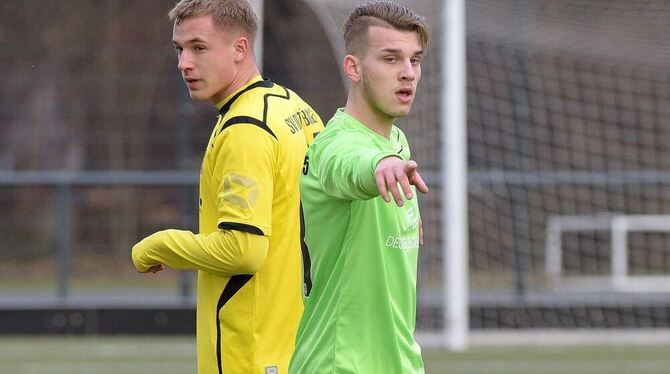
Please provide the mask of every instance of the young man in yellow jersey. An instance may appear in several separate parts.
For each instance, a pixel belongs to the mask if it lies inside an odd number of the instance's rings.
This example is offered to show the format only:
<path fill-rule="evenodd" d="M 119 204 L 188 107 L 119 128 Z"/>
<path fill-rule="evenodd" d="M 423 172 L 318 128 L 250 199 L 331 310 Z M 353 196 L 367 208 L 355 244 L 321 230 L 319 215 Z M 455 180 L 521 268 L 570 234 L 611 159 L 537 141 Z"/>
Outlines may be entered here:
<path fill-rule="evenodd" d="M 247 0 L 181 0 L 168 15 L 174 23 L 173 42 L 178 58 L 178 67 L 193 99 L 211 101 L 220 113 L 205 151 L 200 178 L 199 234 L 177 230 L 160 231 L 140 241 L 132 249 L 133 263 L 139 272 L 154 272 L 162 270 L 163 266 L 198 271 L 197 326 L 198 373 L 202 374 L 241 373 L 271 374 L 287 372 L 297 328 L 303 308 L 301 298 L 301 249 L 299 179 L 308 145 L 324 126 L 317 114 L 295 93 L 260 76 L 253 50 L 254 38 L 257 31 L 257 17 Z"/>

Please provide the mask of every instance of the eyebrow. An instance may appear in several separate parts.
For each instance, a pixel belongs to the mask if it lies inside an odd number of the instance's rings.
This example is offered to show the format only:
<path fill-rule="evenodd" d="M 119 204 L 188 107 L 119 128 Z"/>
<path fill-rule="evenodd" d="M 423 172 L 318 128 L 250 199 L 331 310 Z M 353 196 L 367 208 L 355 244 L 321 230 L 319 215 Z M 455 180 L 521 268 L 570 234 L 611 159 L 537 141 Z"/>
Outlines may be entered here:
<path fill-rule="evenodd" d="M 189 40 L 184 43 L 184 44 L 201 43 L 207 43 L 207 41 L 198 37 L 196 37 L 194 38 Z M 173 45 L 181 45 L 176 40 L 172 40 Z"/>
<path fill-rule="evenodd" d="M 396 53 L 400 53 L 401 51 L 400 49 L 394 48 L 383 48 L 385 49 L 381 49 L 380 52 Z M 414 56 L 419 55 L 423 55 L 424 53 L 424 51 L 422 50 L 418 50 L 413 53 Z"/>

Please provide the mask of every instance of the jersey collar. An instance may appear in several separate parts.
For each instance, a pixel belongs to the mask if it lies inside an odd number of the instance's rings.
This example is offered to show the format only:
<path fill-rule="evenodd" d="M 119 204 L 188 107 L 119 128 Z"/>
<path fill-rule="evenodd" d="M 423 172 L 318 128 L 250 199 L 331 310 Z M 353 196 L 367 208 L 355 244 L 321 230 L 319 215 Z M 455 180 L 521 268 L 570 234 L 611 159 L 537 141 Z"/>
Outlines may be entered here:
<path fill-rule="evenodd" d="M 399 137 L 398 130 L 395 125 L 392 126 L 390 136 L 388 139 L 372 130 L 364 124 L 354 117 L 349 114 L 345 112 L 345 108 L 343 107 L 337 109 L 335 116 L 338 117 L 342 117 L 345 121 L 353 124 L 360 129 L 365 132 L 369 134 L 374 138 L 387 143 L 393 143 L 393 139 L 395 136 L 399 142 Z"/>
<path fill-rule="evenodd" d="M 249 91 L 256 88 L 260 87 L 269 88 L 275 85 L 268 79 L 264 79 L 259 74 L 246 84 L 237 91 L 221 101 L 215 106 L 219 109 L 219 113 L 223 116 L 226 114 L 232 105 L 240 96 Z"/>

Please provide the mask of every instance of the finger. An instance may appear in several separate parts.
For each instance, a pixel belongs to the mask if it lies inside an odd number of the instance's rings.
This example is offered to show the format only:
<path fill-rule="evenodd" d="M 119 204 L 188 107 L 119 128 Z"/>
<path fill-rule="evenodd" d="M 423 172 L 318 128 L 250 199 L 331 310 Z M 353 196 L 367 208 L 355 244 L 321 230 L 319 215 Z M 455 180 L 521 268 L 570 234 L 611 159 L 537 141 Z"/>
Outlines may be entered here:
<path fill-rule="evenodd" d="M 425 193 L 429 192 L 427 186 L 421 177 L 418 171 L 418 165 L 414 160 L 410 160 L 406 162 L 405 170 L 406 174 L 410 180 L 410 183 L 414 185 L 418 188 L 420 192 Z"/>
<path fill-rule="evenodd" d="M 415 172 L 410 180 L 410 183 L 416 187 L 420 192 L 425 193 L 429 192 L 429 190 L 426 184 L 418 172 Z"/>
<path fill-rule="evenodd" d="M 400 173 L 397 177 L 397 179 L 405 195 L 405 196 L 408 200 L 413 198 L 413 194 L 411 186 L 410 181 L 408 178 L 409 173 L 408 175 Z"/>
<path fill-rule="evenodd" d="M 155 273 L 159 271 L 163 270 L 163 267 L 164 268 L 162 264 L 156 264 L 147 269 L 144 273 Z"/>
<path fill-rule="evenodd" d="M 398 187 L 398 181 L 399 183 L 398 176 L 393 174 L 389 174 L 386 179 L 386 184 L 392 195 L 398 207 L 399 206 L 403 206 L 404 203 L 402 195 Z M 401 172 L 400 175 L 406 178 Z"/>
<path fill-rule="evenodd" d="M 410 160 L 405 163 L 405 172 L 407 176 L 410 176 L 418 170 L 418 165 L 415 161 L 411 160 Z"/>
<path fill-rule="evenodd" d="M 390 201 L 387 188 L 386 186 L 386 182 L 384 174 L 381 172 L 376 172 L 375 175 L 375 179 L 378 191 L 385 202 L 389 202 Z"/>

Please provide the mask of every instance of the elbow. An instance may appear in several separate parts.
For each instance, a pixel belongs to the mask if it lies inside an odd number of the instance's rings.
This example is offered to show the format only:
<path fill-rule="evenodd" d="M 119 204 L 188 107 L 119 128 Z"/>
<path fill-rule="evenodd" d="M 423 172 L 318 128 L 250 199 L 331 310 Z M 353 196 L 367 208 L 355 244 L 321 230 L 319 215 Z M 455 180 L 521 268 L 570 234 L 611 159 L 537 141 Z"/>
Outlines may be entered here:
<path fill-rule="evenodd" d="M 252 249 L 248 249 L 238 260 L 237 268 L 239 269 L 239 273 L 246 274 L 253 274 L 258 272 L 263 266 L 265 262 L 267 254 L 267 249 L 257 248 Z"/>
<path fill-rule="evenodd" d="M 238 240 L 240 243 L 241 252 L 237 259 L 237 264 L 238 272 L 244 274 L 253 274 L 258 272 L 262 268 L 265 263 L 269 245 L 269 241 L 268 237 L 246 233 L 239 235 Z"/>

